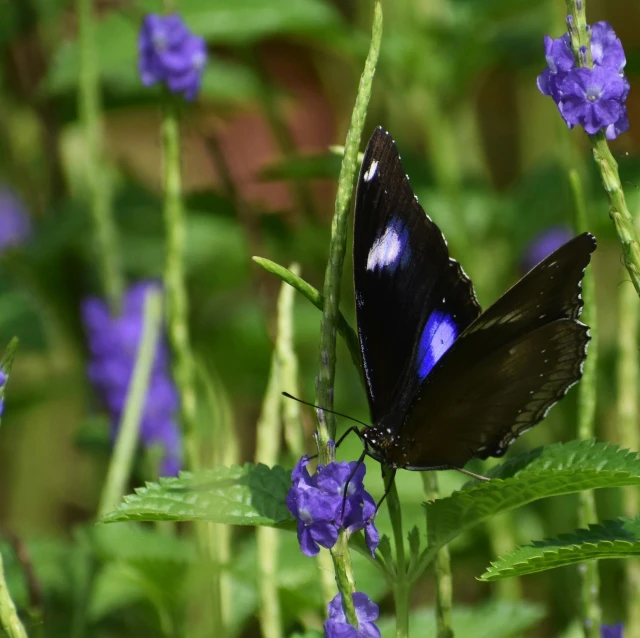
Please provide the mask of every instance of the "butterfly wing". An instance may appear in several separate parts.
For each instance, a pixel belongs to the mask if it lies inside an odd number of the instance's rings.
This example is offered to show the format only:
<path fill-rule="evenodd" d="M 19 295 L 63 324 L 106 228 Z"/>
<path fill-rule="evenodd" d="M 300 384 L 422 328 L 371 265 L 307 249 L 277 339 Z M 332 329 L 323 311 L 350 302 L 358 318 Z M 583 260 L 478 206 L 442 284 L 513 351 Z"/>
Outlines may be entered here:
<path fill-rule="evenodd" d="M 389 134 L 379 127 L 373 134 L 365 152 L 358 183 L 354 220 L 354 282 L 358 330 L 370 408 L 374 424 L 391 411 L 401 416 L 422 381 L 459 334 L 477 317 L 480 311 L 471 283 L 457 262 L 450 259 L 446 243 L 440 230 L 428 217 L 417 201 L 403 167 L 395 144 Z"/>
<path fill-rule="evenodd" d="M 419 389 L 396 436 L 399 445 L 388 450 L 386 462 L 411 469 L 430 469 L 446 467 L 462 467 L 469 459 L 502 456 L 516 438 L 541 420 L 551 408 L 581 376 L 589 339 L 588 328 L 577 320 L 583 305 L 580 295 L 581 279 L 596 245 L 594 236 L 583 234 L 568 242 L 533 269 L 474 322 L 466 330 L 432 371 Z"/>

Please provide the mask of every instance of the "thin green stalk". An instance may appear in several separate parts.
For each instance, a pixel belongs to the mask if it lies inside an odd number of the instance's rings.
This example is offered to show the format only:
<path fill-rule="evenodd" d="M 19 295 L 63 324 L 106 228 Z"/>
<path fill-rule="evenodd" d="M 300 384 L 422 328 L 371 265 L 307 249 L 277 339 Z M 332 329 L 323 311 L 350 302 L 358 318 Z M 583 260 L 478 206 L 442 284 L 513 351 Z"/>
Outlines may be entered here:
<path fill-rule="evenodd" d="M 0 626 L 6 633 L 9 638 L 27 638 L 27 633 L 18 615 L 17 610 L 9 592 L 4 573 L 2 556 L 0 552 Z M 13 360 L 14 355 L 18 345 L 18 341 L 14 338 L 8 346 L 0 362 L 0 367 L 7 377 L 0 387 L 0 400 L 4 401 L 4 395 Z"/>
<path fill-rule="evenodd" d="M 231 575 L 228 569 L 232 554 L 232 526 L 210 523 L 203 526 L 196 525 L 199 546 L 206 552 L 212 564 L 208 571 L 210 591 L 211 613 L 213 620 L 212 631 L 214 635 L 227 635 L 232 619 L 232 588 Z M 234 420 L 229 398 L 217 373 L 211 366 L 206 366 L 202 360 L 197 360 L 196 371 L 200 381 L 199 385 L 206 398 L 210 414 L 210 431 L 213 447 L 210 462 L 212 466 L 230 466 L 238 463 L 238 445 Z"/>
<path fill-rule="evenodd" d="M 14 603 L 12 599 L 5 580 L 3 566 L 2 556 L 0 553 L 0 625 L 9 638 L 27 638 L 27 633 L 19 617 Z"/>
<path fill-rule="evenodd" d="M 386 500 L 392 527 L 396 552 L 396 576 L 393 586 L 394 599 L 396 610 L 396 638 L 407 638 L 409 634 L 409 597 L 410 589 L 407 577 L 407 565 L 405 551 L 401 508 L 393 473 L 386 467 L 382 466 L 385 489 L 389 491 Z"/>
<path fill-rule="evenodd" d="M 289 392 L 297 393 L 299 385 L 299 378 L 298 361 L 294 347 L 294 331 L 293 310 L 289 321 L 283 321 L 278 328 L 278 340 L 276 344 L 281 367 L 280 372 L 281 388 L 285 389 L 290 388 Z M 288 448 L 296 458 L 302 455 L 304 448 L 304 435 L 302 425 L 301 407 L 299 403 L 281 396 L 282 406 L 282 416 L 285 442 Z M 294 262 L 288 271 L 298 278 L 300 274 L 300 266 Z M 290 304 L 295 300 L 291 299 Z"/>
<path fill-rule="evenodd" d="M 282 382 L 282 351 L 291 349 L 294 290 L 283 282 L 278 300 L 277 336 L 272 359 L 269 380 L 257 426 L 256 461 L 272 466 L 277 464 L 282 434 L 282 422 L 280 417 Z M 278 531 L 271 528 L 258 528 L 256 532 L 257 536 L 259 568 L 259 586 L 261 599 L 260 614 L 260 625 L 264 638 L 280 638 L 283 634 L 282 620 L 279 600 L 277 576 L 279 543 Z M 296 272 L 297 267 L 293 266 L 291 271 Z"/>
<path fill-rule="evenodd" d="M 116 228 L 113 217 L 112 194 L 103 162 L 103 153 L 100 87 L 97 44 L 93 11 L 93 0 L 77 0 L 77 5 L 80 57 L 80 73 L 78 97 L 78 110 L 86 141 L 87 151 L 84 164 L 89 192 L 91 214 L 93 219 L 98 267 L 104 292 L 112 312 L 117 314 L 124 285 L 119 253 Z"/>
<path fill-rule="evenodd" d="M 128 388 L 125 406 L 102 494 L 98 512 L 99 516 L 106 514 L 116 506 L 125 492 L 128 480 L 130 476 L 139 435 L 139 428 L 147 396 L 152 369 L 162 326 L 162 301 L 160 292 L 150 289 L 146 294 L 144 308 L 143 330 L 130 383 Z"/>
<path fill-rule="evenodd" d="M 294 288 L 321 311 L 324 306 L 324 297 L 313 287 L 304 280 L 289 270 L 267 259 L 254 256 L 253 261 L 269 272 L 275 275 Z M 344 317 L 340 311 L 338 317 L 338 331 L 343 338 L 348 348 L 353 362 L 359 372 L 362 380 L 362 371 L 361 358 L 357 334 Z"/>
<path fill-rule="evenodd" d="M 589 135 L 595 161 L 600 173 L 603 185 L 609 200 L 609 213 L 623 251 L 623 260 L 638 295 L 640 295 L 640 246 L 634 220 L 628 209 L 618 170 L 618 165 L 609 148 L 605 133 L 601 131 L 593 135 Z M 592 68 L 593 64 L 590 46 L 590 33 L 586 28 L 586 0 L 566 0 L 567 12 L 573 16 L 574 27 L 570 31 L 572 48 L 578 65 L 584 66 L 578 54 L 580 47 L 584 47 L 587 55 L 586 66 Z"/>
<path fill-rule="evenodd" d="M 618 301 L 618 350 L 616 375 L 618 392 L 617 399 L 617 415 L 619 439 L 622 447 L 637 451 L 640 447 L 640 432 L 638 428 L 638 391 L 637 387 L 639 378 L 638 344 L 639 334 L 640 308 L 635 290 L 625 282 L 620 283 Z M 625 634 L 631 638 L 640 638 L 640 606 L 634 602 L 640 600 L 640 565 L 639 561 L 627 560 L 625 564 L 625 583 L 627 607 L 627 618 L 625 624 Z M 635 519 L 640 513 L 638 490 L 631 488 L 623 488 L 623 504 L 625 516 Z"/>
<path fill-rule="evenodd" d="M 436 553 L 434 564 L 436 583 L 436 610 L 437 638 L 453 638 L 452 619 L 452 609 L 453 585 L 450 562 L 450 555 L 448 547 L 444 546 Z M 426 500 L 433 500 L 440 497 L 436 471 L 422 473 Z"/>
<path fill-rule="evenodd" d="M 316 403 L 329 409 L 333 409 L 333 391 L 336 362 L 336 333 L 338 324 L 340 295 L 342 274 L 346 250 L 347 230 L 354 181 L 356 174 L 358 153 L 380 47 L 382 32 L 382 8 L 378 1 L 375 6 L 371 43 L 360 83 L 345 144 L 345 154 L 343 158 L 338 184 L 331 234 L 331 240 L 323 292 L 324 301 L 320 335 L 320 355 L 319 372 L 316 385 Z M 320 460 L 324 465 L 332 460 L 333 453 L 328 445 L 329 440 L 335 439 L 336 425 L 334 415 L 325 412 L 319 414 L 318 435 Z"/>
<path fill-rule="evenodd" d="M 320 353 L 319 370 L 316 383 L 316 403 L 328 409 L 333 409 L 333 393 L 336 363 L 336 343 L 342 273 L 346 251 L 347 229 L 353 186 L 357 168 L 357 157 L 382 36 L 382 9 L 380 3 L 376 1 L 371 42 L 360 83 L 345 144 L 345 153 L 342 163 L 338 184 L 329 251 L 329 257 L 325 275 L 323 315 L 321 320 L 319 349 Z M 342 602 L 346 618 L 351 625 L 358 629 L 358 622 L 352 597 L 355 590 L 355 582 L 349 553 L 347 533 L 342 529 L 335 545 L 331 551 L 338 589 L 342 596 Z M 320 462 L 325 465 L 335 459 L 335 447 L 328 442 L 335 439 L 336 424 L 334 415 L 318 409 L 318 445 Z"/>
<path fill-rule="evenodd" d="M 200 465 L 196 439 L 197 417 L 197 408 L 195 386 L 195 365 L 190 342 L 188 319 L 188 301 L 185 282 L 184 267 L 185 237 L 185 217 L 182 198 L 179 125 L 176 104 L 168 94 L 162 126 L 162 132 L 164 156 L 164 211 L 167 239 L 167 251 L 164 281 L 167 298 L 167 313 L 168 331 L 173 353 L 174 378 L 181 398 L 181 417 L 184 435 L 185 449 L 188 468 L 197 469 Z"/>
<path fill-rule="evenodd" d="M 584 303 L 582 319 L 590 328 L 591 339 L 587 358 L 584 365 L 582 379 L 578 389 L 577 407 L 578 411 L 578 438 L 585 440 L 595 437 L 595 422 L 598 340 L 597 319 L 595 303 L 595 285 L 592 271 L 588 268 L 582 283 L 582 296 Z M 602 613 L 599 600 L 600 584 L 597 560 L 580 564 L 582 620 L 586 638 L 599 638 Z M 576 229 L 581 232 L 587 229 L 586 207 L 582 185 L 577 171 L 573 170 L 568 173 L 574 200 L 576 215 Z M 593 491 L 582 491 L 578 497 L 578 526 L 584 528 L 597 521 L 595 497 Z"/>

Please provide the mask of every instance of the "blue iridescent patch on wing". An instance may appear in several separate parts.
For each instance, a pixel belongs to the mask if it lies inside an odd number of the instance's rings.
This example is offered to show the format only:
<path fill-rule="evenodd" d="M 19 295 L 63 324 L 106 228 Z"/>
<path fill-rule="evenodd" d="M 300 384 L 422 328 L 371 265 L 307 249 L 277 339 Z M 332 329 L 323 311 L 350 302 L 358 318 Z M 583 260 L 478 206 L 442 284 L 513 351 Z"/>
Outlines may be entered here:
<path fill-rule="evenodd" d="M 421 380 L 425 378 L 433 368 L 437 362 L 453 344 L 458 335 L 458 329 L 450 314 L 439 310 L 434 310 L 431 314 L 426 324 L 420 339 L 416 361 L 419 377 Z"/>
<path fill-rule="evenodd" d="M 393 272 L 399 267 L 404 268 L 410 260 L 411 252 L 409 245 L 409 232 L 402 220 L 398 217 L 394 217 L 381 234 L 375 240 L 368 254 L 367 261 L 367 271 L 374 271 L 377 269 L 386 269 Z"/>

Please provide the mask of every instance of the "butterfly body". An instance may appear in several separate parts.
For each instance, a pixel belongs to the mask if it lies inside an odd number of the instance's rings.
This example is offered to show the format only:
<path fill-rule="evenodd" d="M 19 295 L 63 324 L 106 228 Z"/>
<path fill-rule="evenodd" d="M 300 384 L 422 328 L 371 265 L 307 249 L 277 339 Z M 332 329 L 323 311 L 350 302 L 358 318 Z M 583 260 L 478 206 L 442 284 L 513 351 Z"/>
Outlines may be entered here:
<path fill-rule="evenodd" d="M 547 257 L 482 314 L 471 283 L 458 262 L 450 258 L 444 237 L 416 200 L 392 138 L 380 128 L 375 131 L 365 153 L 358 186 L 354 225 L 354 281 L 358 330 L 369 404 L 374 425 L 360 432 L 368 454 L 389 467 L 416 470 L 462 468 L 469 459 L 503 455 L 515 438 L 537 423 L 580 377 L 589 339 L 587 327 L 578 321 L 582 306 L 580 282 L 596 243 L 589 233 L 578 236 Z"/>

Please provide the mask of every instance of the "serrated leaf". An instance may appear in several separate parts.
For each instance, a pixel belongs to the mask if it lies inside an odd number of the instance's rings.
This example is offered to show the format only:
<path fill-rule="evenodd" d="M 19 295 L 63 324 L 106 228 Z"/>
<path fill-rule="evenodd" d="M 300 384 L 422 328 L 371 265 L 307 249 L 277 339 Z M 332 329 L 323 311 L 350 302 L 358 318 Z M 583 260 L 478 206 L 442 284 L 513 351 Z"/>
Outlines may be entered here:
<path fill-rule="evenodd" d="M 417 577 L 431 561 L 439 548 L 447 544 L 461 533 L 490 517 L 539 499 L 578 492 L 582 490 L 621 486 L 640 485 L 640 457 L 638 453 L 622 450 L 616 446 L 593 441 L 574 441 L 564 444 L 556 444 L 521 454 L 492 469 L 489 475 L 492 480 L 487 482 L 471 481 L 447 498 L 440 499 L 426 503 L 428 547 L 422 555 L 412 578 Z"/>
<path fill-rule="evenodd" d="M 195 473 L 184 472 L 177 478 L 161 478 L 159 482 L 148 483 L 144 488 L 138 488 L 135 494 L 124 496 L 124 502 L 114 511 L 104 516 L 100 522 L 145 521 L 191 521 L 196 520 L 238 525 L 259 525 L 274 526 L 294 520 L 284 502 L 291 484 L 290 475 L 284 468 L 277 466 L 270 468 L 262 464 L 256 465 L 248 463 L 241 467 L 219 467 Z"/>
<path fill-rule="evenodd" d="M 588 530 L 580 529 L 570 534 L 562 534 L 557 537 L 535 542 L 533 545 L 521 547 L 493 562 L 479 580 L 493 581 L 514 576 L 524 575 L 595 559 L 636 557 L 640 555 L 640 518 L 633 519 L 621 518 L 598 524 L 590 525 Z"/>
<path fill-rule="evenodd" d="M 452 627 L 456 638 L 519 638 L 524 635 L 526 631 L 537 623 L 545 616 L 544 608 L 540 605 L 526 602 L 492 601 L 475 607 L 454 606 L 452 614 Z M 435 614 L 433 610 L 424 608 L 412 611 L 410 618 L 410 635 L 422 638 L 437 638 Z M 391 638 L 395 636 L 395 619 L 389 618 L 382 618 L 378 624 L 384 638 Z"/>

